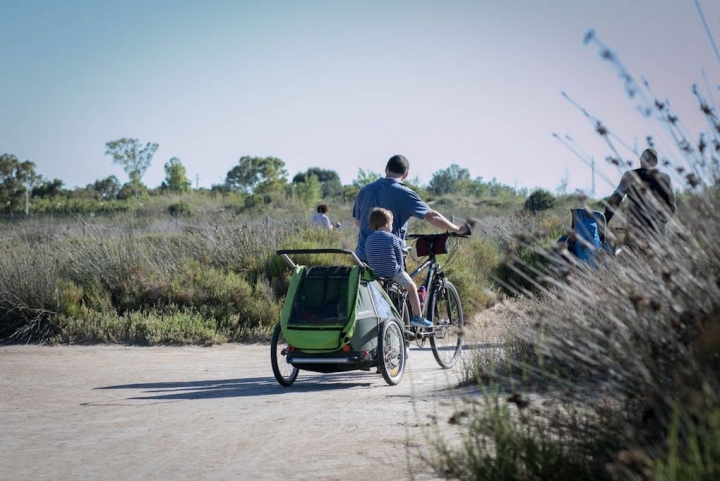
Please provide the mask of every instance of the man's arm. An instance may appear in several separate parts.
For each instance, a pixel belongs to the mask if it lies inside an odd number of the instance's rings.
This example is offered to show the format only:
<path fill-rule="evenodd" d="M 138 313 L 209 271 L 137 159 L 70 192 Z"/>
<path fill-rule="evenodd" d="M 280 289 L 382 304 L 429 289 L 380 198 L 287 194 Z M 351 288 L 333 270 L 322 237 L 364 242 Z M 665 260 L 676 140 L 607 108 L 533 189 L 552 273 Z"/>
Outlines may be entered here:
<path fill-rule="evenodd" d="M 675 194 L 671 187 L 669 191 L 670 208 L 673 214 L 676 212 L 676 207 L 677 209 L 676 203 L 676 199 Z"/>
<path fill-rule="evenodd" d="M 634 173 L 631 171 L 626 171 L 623 175 L 619 184 L 615 191 L 608 200 L 604 214 L 606 221 L 608 225 L 629 189 L 630 185 L 633 180 Z"/>
<path fill-rule="evenodd" d="M 440 229 L 449 231 L 453 232 L 457 234 L 463 234 L 467 231 L 465 226 L 458 227 L 437 211 L 431 210 L 423 216 L 423 220 Z"/>
<path fill-rule="evenodd" d="M 615 211 L 619 206 L 624 197 L 625 196 L 616 192 L 608 199 L 607 204 L 608 204 L 605 210 L 604 214 L 607 225 L 614 215 Z"/>
<path fill-rule="evenodd" d="M 665 184 L 667 190 L 668 198 L 668 205 L 672 213 L 675 214 L 677 206 L 676 205 L 676 198 L 669 175 L 665 174 L 664 176 Z"/>

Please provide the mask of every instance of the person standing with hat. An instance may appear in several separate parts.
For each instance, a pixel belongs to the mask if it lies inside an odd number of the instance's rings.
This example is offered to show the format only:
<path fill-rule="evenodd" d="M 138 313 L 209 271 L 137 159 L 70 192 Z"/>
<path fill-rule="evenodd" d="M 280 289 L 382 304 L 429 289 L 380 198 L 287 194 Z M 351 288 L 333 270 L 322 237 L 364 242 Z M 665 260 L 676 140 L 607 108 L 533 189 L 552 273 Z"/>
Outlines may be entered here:
<path fill-rule="evenodd" d="M 676 212 L 676 200 L 671 181 L 670 176 L 657 170 L 658 156 L 656 149 L 648 148 L 643 151 L 639 159 L 641 167 L 624 173 L 618 186 L 607 202 L 605 212 L 606 224 L 610 222 L 626 195 L 628 198 L 626 243 L 632 244 L 632 238 L 657 239 L 665 236 L 668 219 Z"/>

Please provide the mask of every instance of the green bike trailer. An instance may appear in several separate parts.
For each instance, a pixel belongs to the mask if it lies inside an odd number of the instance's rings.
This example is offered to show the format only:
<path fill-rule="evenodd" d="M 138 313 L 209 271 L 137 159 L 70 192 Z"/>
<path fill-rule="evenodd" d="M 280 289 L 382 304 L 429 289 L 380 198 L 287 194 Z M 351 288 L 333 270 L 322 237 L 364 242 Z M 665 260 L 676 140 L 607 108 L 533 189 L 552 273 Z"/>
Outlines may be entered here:
<path fill-rule="evenodd" d="M 405 355 L 403 329 L 399 314 L 369 268 L 355 256 L 354 252 L 342 249 L 277 250 L 293 270 L 280 321 L 273 336 L 273 371 L 280 384 L 287 385 L 288 376 L 281 375 L 279 379 L 276 366 L 285 362 L 295 370 L 304 370 L 325 373 L 370 369 L 377 366 L 389 384 L 397 384 L 402 376 L 405 366 Z M 315 266 L 295 264 L 290 255 L 341 254 L 352 256 L 353 265 Z"/>

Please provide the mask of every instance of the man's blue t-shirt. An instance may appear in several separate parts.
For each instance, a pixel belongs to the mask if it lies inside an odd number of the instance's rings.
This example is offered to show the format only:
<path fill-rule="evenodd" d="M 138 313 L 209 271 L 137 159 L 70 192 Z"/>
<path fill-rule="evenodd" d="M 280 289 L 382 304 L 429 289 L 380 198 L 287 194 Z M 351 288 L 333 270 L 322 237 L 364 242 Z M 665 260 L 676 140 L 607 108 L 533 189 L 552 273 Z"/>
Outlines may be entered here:
<path fill-rule="evenodd" d="M 365 250 L 368 264 L 376 276 L 389 278 L 393 278 L 398 274 L 403 271 L 403 255 L 402 253 L 403 241 L 398 237 L 389 232 L 383 231 L 374 231 L 367 239 L 365 245 Z"/>
<path fill-rule="evenodd" d="M 353 217 L 359 221 L 360 225 L 356 250 L 357 256 L 363 261 L 367 260 L 365 253 L 365 243 L 367 239 L 373 232 L 369 224 L 369 215 L 373 208 L 380 207 L 390 210 L 394 216 L 393 221 L 392 232 L 404 242 L 407 232 L 407 223 L 411 216 L 422 219 L 431 209 L 419 197 L 415 192 L 402 184 L 398 179 L 388 178 L 382 178 L 363 187 L 357 197 L 353 209 Z"/>

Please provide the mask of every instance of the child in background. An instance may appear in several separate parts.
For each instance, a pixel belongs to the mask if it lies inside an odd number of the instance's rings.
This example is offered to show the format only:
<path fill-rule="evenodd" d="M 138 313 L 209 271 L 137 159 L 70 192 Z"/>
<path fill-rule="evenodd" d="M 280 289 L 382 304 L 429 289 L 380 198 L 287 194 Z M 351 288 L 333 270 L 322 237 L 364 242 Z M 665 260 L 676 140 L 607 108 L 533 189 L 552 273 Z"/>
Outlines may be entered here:
<path fill-rule="evenodd" d="M 373 233 L 366 239 L 365 248 L 368 264 L 377 276 L 389 278 L 407 290 L 412 312 L 411 324 L 417 327 L 432 327 L 432 322 L 422 317 L 419 298 L 416 286 L 409 274 L 404 270 L 402 249 L 403 241 L 392 233 L 393 214 L 387 209 L 376 207 L 370 212 L 369 223 Z"/>
<path fill-rule="evenodd" d="M 313 218 L 312 222 L 316 227 L 323 228 L 328 230 L 332 230 L 333 228 L 332 224 L 328 216 L 327 217 L 328 208 L 327 204 L 322 203 L 317 206 L 317 212 Z"/>

